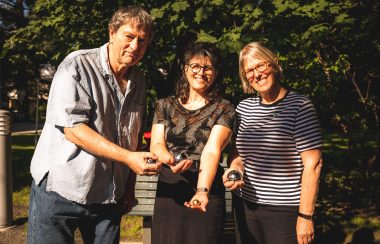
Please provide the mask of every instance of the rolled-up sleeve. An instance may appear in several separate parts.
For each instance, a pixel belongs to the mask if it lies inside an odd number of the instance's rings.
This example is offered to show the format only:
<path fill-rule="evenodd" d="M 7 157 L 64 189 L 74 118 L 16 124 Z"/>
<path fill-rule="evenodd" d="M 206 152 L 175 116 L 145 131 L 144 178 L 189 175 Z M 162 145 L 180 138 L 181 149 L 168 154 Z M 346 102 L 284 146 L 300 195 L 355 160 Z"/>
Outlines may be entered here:
<path fill-rule="evenodd" d="M 49 96 L 47 111 L 48 117 L 46 118 L 47 122 L 51 123 L 57 126 L 64 127 L 72 127 L 78 124 L 83 123 L 87 124 L 90 117 L 92 100 L 89 91 L 89 87 L 85 85 L 78 66 L 74 60 L 69 60 L 61 63 L 61 64 L 58 68 L 53 80 Z"/>

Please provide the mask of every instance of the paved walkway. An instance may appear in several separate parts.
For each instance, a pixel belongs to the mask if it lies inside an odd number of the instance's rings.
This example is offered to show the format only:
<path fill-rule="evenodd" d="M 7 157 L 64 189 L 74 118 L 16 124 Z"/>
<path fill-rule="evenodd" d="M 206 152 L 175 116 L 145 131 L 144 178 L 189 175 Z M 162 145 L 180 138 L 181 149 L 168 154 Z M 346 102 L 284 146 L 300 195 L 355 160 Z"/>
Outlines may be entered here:
<path fill-rule="evenodd" d="M 36 130 L 36 126 L 34 122 L 18 122 L 16 123 L 12 123 L 11 125 L 12 135 L 29 134 L 35 134 Z M 38 124 L 37 129 L 39 135 L 43 126 L 43 123 L 39 123 L 41 124 Z"/>

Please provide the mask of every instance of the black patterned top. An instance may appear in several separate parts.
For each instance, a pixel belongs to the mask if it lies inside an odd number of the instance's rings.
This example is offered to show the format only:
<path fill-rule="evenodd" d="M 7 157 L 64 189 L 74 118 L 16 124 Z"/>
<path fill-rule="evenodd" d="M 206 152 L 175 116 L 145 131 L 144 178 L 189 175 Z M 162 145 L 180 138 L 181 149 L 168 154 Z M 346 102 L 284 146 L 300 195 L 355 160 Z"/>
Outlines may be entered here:
<path fill-rule="evenodd" d="M 224 125 L 232 130 L 234 125 L 234 114 L 235 116 L 234 106 L 228 101 L 224 99 L 220 99 L 210 102 L 201 108 L 194 110 L 189 110 L 183 107 L 173 95 L 164 99 L 161 99 L 156 102 L 153 124 L 163 124 L 165 127 L 165 139 L 168 150 L 173 154 L 183 152 L 187 154 L 192 161 L 199 161 L 202 152 L 206 144 L 212 129 L 214 125 Z M 198 174 L 199 173 L 189 170 L 179 175 L 172 173 L 169 168 L 163 167 L 160 173 L 159 181 L 172 184 L 178 182 L 184 181 L 189 183 L 193 189 L 196 187 Z"/>

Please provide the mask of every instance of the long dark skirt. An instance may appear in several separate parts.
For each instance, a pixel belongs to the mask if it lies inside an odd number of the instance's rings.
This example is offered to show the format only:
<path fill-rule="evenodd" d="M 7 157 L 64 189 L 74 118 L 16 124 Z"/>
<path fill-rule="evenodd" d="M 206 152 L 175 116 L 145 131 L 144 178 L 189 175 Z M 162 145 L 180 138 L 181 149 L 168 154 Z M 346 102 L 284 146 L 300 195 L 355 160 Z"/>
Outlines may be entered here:
<path fill-rule="evenodd" d="M 210 195 L 206 213 L 201 213 L 187 208 L 170 197 L 160 197 L 156 198 L 153 218 L 152 233 L 152 244 L 214 244 L 221 243 L 221 239 L 223 234 L 223 225 L 225 209 L 224 201 L 220 196 Z"/>

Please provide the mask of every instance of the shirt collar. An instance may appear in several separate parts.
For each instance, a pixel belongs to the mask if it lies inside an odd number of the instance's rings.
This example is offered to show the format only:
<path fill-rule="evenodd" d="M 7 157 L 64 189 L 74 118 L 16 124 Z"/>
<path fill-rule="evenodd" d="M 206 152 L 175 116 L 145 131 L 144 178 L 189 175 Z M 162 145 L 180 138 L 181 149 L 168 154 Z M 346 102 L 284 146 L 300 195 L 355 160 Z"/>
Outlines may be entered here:
<path fill-rule="evenodd" d="M 109 43 L 107 43 L 100 47 L 100 63 L 102 70 L 103 76 L 112 75 L 112 72 L 109 66 L 108 53 L 107 48 Z"/>

